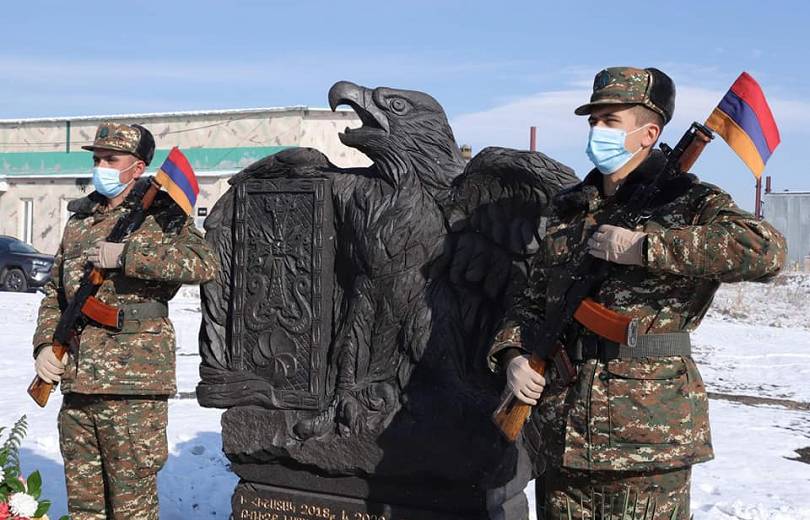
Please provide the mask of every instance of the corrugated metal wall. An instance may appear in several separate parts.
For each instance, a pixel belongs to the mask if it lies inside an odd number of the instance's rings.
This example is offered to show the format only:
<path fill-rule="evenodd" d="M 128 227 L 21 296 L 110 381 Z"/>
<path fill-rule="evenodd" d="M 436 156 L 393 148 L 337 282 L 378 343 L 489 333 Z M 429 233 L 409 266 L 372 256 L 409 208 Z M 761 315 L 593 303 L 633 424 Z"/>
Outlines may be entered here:
<path fill-rule="evenodd" d="M 804 258 L 810 254 L 810 193 L 798 193 L 782 192 L 766 194 L 764 196 L 763 212 L 764 218 L 785 235 L 788 245 L 788 257 L 790 262 L 803 262 Z"/>

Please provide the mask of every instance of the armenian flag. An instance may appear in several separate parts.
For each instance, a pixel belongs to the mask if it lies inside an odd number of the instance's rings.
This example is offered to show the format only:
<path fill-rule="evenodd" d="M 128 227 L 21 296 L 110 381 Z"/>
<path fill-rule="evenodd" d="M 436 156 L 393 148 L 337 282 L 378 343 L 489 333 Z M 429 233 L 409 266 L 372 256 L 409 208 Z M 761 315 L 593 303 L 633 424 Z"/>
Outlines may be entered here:
<path fill-rule="evenodd" d="M 706 125 L 721 136 L 750 169 L 756 178 L 760 178 L 766 162 L 780 142 L 779 131 L 761 88 L 755 80 L 744 71 L 737 79 L 706 121 Z"/>
<path fill-rule="evenodd" d="M 177 204 L 190 216 L 199 192 L 199 188 L 194 171 L 185 156 L 177 147 L 173 147 L 155 176 L 155 181 L 163 187 Z"/>

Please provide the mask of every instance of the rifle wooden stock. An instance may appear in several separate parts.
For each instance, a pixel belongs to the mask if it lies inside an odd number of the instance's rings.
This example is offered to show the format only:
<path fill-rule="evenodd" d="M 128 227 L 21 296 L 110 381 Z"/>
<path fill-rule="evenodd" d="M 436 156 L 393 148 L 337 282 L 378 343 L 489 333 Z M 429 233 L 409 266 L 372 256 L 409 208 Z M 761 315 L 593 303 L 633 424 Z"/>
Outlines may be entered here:
<path fill-rule="evenodd" d="M 55 384 L 51 383 L 47 383 L 38 376 L 36 376 L 28 388 L 28 393 L 40 407 L 45 407 L 48 401 L 50 394 L 53 392 Z M 61 360 L 68 351 L 67 347 L 55 341 L 52 346 L 53 351 L 56 358 Z"/>
<path fill-rule="evenodd" d="M 707 128 L 701 125 L 701 126 L 695 128 L 694 140 L 690 142 L 689 146 L 685 149 L 678 162 L 679 169 L 683 172 L 689 172 L 694 164 L 697 160 L 707 144 L 713 139 L 713 136 Z"/>
<path fill-rule="evenodd" d="M 531 406 L 521 401 L 510 391 L 492 415 L 492 420 L 506 439 L 510 442 L 515 442 L 520 432 L 528 418 L 531 412 Z M 531 354 L 529 361 L 530 367 L 541 375 L 545 375 L 546 369 L 546 362 L 535 354 Z"/>

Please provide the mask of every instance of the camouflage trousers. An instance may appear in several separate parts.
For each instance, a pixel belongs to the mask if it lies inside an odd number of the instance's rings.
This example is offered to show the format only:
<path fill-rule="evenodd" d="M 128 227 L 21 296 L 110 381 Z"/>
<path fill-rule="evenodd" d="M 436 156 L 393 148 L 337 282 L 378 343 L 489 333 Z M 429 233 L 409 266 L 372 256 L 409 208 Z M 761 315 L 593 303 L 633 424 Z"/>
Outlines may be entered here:
<path fill-rule="evenodd" d="M 536 482 L 538 519 L 557 520 L 689 520 L 690 484 L 691 466 L 672 470 L 647 472 L 607 471 L 592 471 L 551 468 Z"/>
<path fill-rule="evenodd" d="M 165 398 L 118 396 L 94 396 L 70 393 L 65 396 L 58 420 L 61 453 L 64 459 L 69 511 L 72 520 L 100 520 L 104 519 L 155 520 L 159 518 L 156 478 L 157 473 L 168 457 L 166 433 L 168 404 Z"/>

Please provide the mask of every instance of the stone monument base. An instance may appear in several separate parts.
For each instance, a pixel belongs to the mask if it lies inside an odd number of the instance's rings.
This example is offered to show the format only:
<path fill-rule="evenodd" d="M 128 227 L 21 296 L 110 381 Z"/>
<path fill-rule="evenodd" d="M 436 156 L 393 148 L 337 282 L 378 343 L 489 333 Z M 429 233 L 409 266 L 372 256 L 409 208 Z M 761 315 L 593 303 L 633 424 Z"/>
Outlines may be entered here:
<path fill-rule="evenodd" d="M 344 496 L 313 492 L 246 482 L 240 482 L 235 491 L 232 501 L 233 520 L 260 520 L 443 520 L 484 519 L 488 518 L 484 513 L 472 514 L 467 513 L 461 514 L 444 511 L 431 511 L 390 504 L 377 503 Z"/>
<path fill-rule="evenodd" d="M 264 520 L 484 520 L 489 518 L 484 490 L 471 485 L 428 482 L 388 482 L 372 481 L 357 477 L 331 477 L 317 475 L 307 471 L 292 469 L 279 465 L 234 464 L 234 471 L 243 478 L 236 488 L 232 500 L 233 520 Z"/>

